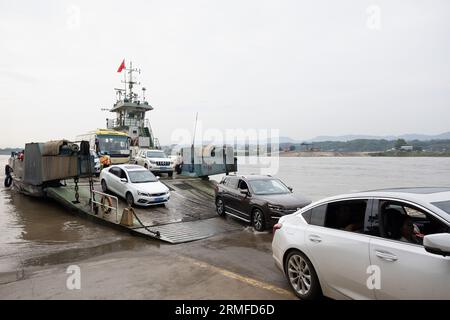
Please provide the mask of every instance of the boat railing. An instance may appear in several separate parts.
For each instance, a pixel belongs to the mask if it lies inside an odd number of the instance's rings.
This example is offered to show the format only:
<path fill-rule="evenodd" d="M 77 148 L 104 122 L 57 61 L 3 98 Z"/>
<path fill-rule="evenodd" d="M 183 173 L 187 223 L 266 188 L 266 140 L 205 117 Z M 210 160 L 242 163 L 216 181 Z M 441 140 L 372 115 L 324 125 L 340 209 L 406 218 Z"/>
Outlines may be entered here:
<path fill-rule="evenodd" d="M 91 190 L 91 211 L 95 213 L 94 207 L 100 208 L 103 212 L 105 214 L 107 214 L 111 212 L 111 211 L 115 211 L 115 217 L 116 223 L 119 223 L 118 216 L 118 198 L 112 195 L 104 193 L 99 191 L 93 190 Z M 95 195 L 99 195 L 100 197 L 100 201 L 95 200 Z"/>

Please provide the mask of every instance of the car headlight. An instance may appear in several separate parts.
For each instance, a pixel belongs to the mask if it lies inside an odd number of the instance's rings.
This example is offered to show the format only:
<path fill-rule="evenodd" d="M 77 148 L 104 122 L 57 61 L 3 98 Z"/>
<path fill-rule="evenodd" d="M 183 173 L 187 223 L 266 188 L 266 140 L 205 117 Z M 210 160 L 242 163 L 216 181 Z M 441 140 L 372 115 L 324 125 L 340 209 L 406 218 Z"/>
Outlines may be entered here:
<path fill-rule="evenodd" d="M 156 164 L 156 161 L 152 160 L 150 160 L 151 165 L 152 164 Z"/>
<path fill-rule="evenodd" d="M 138 195 L 150 197 L 150 194 L 144 192 L 138 191 L 137 190 Z"/>
<path fill-rule="evenodd" d="M 269 204 L 268 206 L 270 210 L 279 212 L 283 212 L 284 210 L 285 209 L 281 206 L 273 205 Z"/>

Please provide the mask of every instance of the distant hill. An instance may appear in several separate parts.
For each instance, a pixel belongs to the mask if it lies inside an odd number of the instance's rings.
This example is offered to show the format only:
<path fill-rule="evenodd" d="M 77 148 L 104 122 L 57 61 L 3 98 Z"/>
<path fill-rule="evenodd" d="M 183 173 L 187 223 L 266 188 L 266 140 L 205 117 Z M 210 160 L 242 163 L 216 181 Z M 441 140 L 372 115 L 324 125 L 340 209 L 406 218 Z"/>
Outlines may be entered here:
<path fill-rule="evenodd" d="M 308 142 L 338 141 L 342 142 L 354 140 L 386 140 L 390 141 L 399 139 L 400 138 L 404 139 L 407 141 L 417 140 L 418 141 L 444 140 L 450 139 L 450 132 L 446 132 L 441 134 L 436 135 L 414 134 L 405 134 L 397 136 L 384 136 L 362 135 L 352 135 L 330 136 L 318 136 L 311 139 L 305 140 Z"/>
<path fill-rule="evenodd" d="M 315 150 L 335 152 L 383 152 L 392 149 L 396 147 L 396 140 L 378 139 L 355 139 L 347 141 L 322 141 L 312 142 L 310 145 L 306 146 L 301 143 L 292 144 L 290 143 L 284 144 L 280 142 L 280 148 L 284 150 L 288 149 L 292 151 L 306 151 L 309 149 L 314 148 Z M 450 139 L 445 140 L 441 139 L 434 140 L 428 140 L 424 141 L 420 140 L 408 140 L 408 144 L 412 146 L 414 150 L 432 152 L 449 152 L 450 148 Z"/>

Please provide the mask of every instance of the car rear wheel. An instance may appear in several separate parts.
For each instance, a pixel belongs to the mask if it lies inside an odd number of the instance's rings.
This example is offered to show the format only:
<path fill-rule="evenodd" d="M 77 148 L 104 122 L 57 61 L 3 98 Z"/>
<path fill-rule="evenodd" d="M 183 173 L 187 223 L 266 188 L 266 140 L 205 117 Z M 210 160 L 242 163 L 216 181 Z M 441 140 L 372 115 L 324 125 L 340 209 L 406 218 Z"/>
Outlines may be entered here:
<path fill-rule="evenodd" d="M 285 273 L 291 287 L 299 298 L 306 300 L 313 300 L 319 298 L 321 295 L 321 287 L 316 272 L 309 259 L 304 254 L 299 251 L 291 251 L 288 255 L 285 262 Z"/>
<path fill-rule="evenodd" d="M 252 224 L 253 228 L 257 231 L 264 231 L 265 229 L 265 220 L 263 212 L 259 209 L 255 209 L 253 212 L 252 219 Z"/>
<path fill-rule="evenodd" d="M 221 198 L 217 198 L 216 203 L 216 211 L 219 216 L 224 216 L 225 214 L 225 210 L 223 200 Z"/>
<path fill-rule="evenodd" d="M 101 185 L 102 191 L 105 193 L 109 192 L 108 191 L 107 185 L 105 180 L 103 179 L 102 178 Z"/>
<path fill-rule="evenodd" d="M 127 192 L 126 195 L 126 201 L 128 205 L 128 206 L 132 206 L 134 204 L 134 200 L 133 195 L 129 192 Z"/>

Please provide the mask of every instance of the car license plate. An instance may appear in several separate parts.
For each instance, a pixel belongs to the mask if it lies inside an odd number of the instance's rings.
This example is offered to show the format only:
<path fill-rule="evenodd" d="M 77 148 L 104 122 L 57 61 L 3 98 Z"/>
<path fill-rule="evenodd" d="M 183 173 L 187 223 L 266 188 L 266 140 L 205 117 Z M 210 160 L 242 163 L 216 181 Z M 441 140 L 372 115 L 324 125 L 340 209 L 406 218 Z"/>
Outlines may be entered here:
<path fill-rule="evenodd" d="M 155 197 L 154 202 L 160 202 L 164 200 L 164 198 L 160 197 L 156 198 Z"/>

